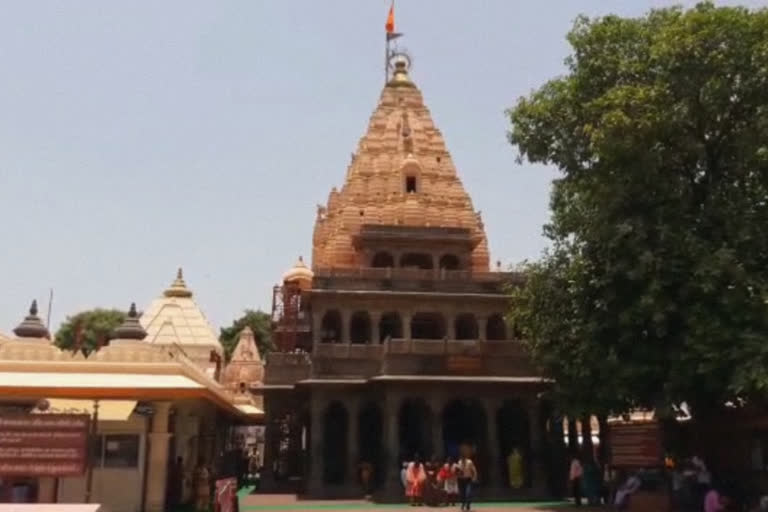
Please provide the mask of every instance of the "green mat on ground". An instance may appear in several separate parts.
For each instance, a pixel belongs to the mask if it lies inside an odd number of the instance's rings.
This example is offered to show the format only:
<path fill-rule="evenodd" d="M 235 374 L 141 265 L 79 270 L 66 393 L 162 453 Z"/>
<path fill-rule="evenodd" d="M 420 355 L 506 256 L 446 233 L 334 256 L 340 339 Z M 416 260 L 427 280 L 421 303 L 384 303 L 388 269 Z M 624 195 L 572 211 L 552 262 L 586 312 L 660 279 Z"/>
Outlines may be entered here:
<path fill-rule="evenodd" d="M 298 508 L 306 510 L 371 510 L 408 507 L 408 504 L 403 503 L 399 504 L 385 504 L 363 503 L 358 504 L 346 503 L 341 503 L 335 504 L 331 502 L 319 504 L 308 504 L 304 505 L 299 502 L 292 504 L 258 505 L 240 506 L 240 511 L 296 510 Z M 498 502 L 494 503 L 473 503 L 473 509 L 478 509 L 494 507 L 514 508 L 533 507 L 557 507 L 567 505 L 562 502 Z M 428 507 L 415 507 L 414 510 L 432 510 Z M 439 507 L 436 509 L 452 509 L 449 507 Z"/>

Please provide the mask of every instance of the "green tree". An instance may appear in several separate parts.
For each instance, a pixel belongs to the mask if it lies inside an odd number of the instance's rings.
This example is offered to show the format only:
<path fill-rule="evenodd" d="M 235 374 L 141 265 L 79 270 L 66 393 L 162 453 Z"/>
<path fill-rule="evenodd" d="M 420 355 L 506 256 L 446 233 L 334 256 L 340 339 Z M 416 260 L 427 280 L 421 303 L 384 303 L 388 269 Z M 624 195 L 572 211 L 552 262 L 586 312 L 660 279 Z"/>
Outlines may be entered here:
<path fill-rule="evenodd" d="M 127 313 L 118 310 L 97 308 L 92 310 L 83 311 L 67 318 L 61 325 L 55 335 L 55 344 L 62 349 L 73 349 L 77 343 L 79 337 L 81 349 L 87 354 L 100 345 L 104 345 L 111 337 L 112 331 L 121 325 Z"/>
<path fill-rule="evenodd" d="M 654 10 L 639 18 L 579 18 L 567 38 L 573 49 L 565 75 L 543 85 L 509 111 L 512 126 L 509 138 L 527 161 L 557 165 L 562 175 L 553 183 L 551 222 L 544 228 L 553 245 L 540 262 L 527 265 L 528 283 L 515 291 L 511 318 L 523 329 L 534 360 L 557 381 L 556 392 L 571 408 L 624 410 L 632 406 L 665 407 L 685 401 L 701 412 L 732 398 L 755 396 L 768 390 L 768 316 L 766 309 L 768 284 L 768 11 L 701 4 L 689 10 L 677 8 Z"/>
<path fill-rule="evenodd" d="M 226 360 L 229 360 L 237 344 L 241 332 L 247 325 L 253 330 L 258 348 L 262 357 L 274 348 L 271 339 L 271 319 L 270 315 L 260 310 L 255 310 L 247 309 L 240 318 L 236 319 L 229 327 L 221 328 L 219 340 L 225 351 Z"/>

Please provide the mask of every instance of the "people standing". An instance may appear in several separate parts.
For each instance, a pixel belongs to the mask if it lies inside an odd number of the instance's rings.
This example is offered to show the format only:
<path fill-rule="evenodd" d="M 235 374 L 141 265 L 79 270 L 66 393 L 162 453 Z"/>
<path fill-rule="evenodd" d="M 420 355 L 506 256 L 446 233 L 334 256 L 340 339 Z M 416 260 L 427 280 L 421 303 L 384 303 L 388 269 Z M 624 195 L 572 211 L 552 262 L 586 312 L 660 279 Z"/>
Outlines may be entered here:
<path fill-rule="evenodd" d="M 210 505 L 211 491 L 210 472 L 204 461 L 201 458 L 195 472 L 195 509 L 199 512 L 208 511 Z"/>
<path fill-rule="evenodd" d="M 451 457 L 448 457 L 441 469 L 439 475 L 439 479 L 442 483 L 445 496 L 445 500 L 447 504 L 452 506 L 456 504 L 459 493 L 457 474 L 457 468 Z"/>
<path fill-rule="evenodd" d="M 420 457 L 417 455 L 409 465 L 406 474 L 406 494 L 408 497 L 411 505 L 421 505 L 423 502 L 423 495 L 426 476 L 424 465 L 421 461 Z"/>
<path fill-rule="evenodd" d="M 510 488 L 515 489 L 519 489 L 523 487 L 524 483 L 524 479 L 523 458 L 518 448 L 514 448 L 507 458 L 507 467 L 509 483 Z"/>
<path fill-rule="evenodd" d="M 569 479 L 576 507 L 581 506 L 582 488 L 583 469 L 578 456 L 574 454 L 571 461 L 569 475 Z"/>
<path fill-rule="evenodd" d="M 459 458 L 458 467 L 458 485 L 461 504 L 461 510 L 467 511 L 471 510 L 472 485 L 477 482 L 478 477 L 476 468 L 474 463 L 467 453 L 464 453 L 460 459 Z"/>

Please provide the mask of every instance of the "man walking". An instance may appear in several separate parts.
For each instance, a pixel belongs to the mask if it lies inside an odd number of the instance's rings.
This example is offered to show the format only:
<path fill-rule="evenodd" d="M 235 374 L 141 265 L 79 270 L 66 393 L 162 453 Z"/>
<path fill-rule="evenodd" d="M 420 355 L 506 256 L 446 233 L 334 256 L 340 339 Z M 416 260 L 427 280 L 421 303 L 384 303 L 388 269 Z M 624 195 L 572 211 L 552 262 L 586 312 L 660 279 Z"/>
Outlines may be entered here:
<path fill-rule="evenodd" d="M 477 480 L 477 471 L 473 462 L 466 452 L 465 449 L 457 465 L 458 484 L 462 511 L 471 511 L 471 498 L 472 486 Z"/>

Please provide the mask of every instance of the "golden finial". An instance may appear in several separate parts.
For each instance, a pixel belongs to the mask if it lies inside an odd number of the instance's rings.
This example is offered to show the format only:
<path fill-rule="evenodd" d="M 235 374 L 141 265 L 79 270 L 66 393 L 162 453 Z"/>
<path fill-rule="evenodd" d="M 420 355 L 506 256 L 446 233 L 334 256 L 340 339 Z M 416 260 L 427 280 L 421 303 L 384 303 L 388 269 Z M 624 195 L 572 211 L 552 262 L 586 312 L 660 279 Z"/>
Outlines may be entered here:
<path fill-rule="evenodd" d="M 188 289 L 184 280 L 183 276 L 183 272 L 182 267 L 178 268 L 176 279 L 172 283 L 170 287 L 163 292 L 166 297 L 192 297 L 192 291 Z"/>

